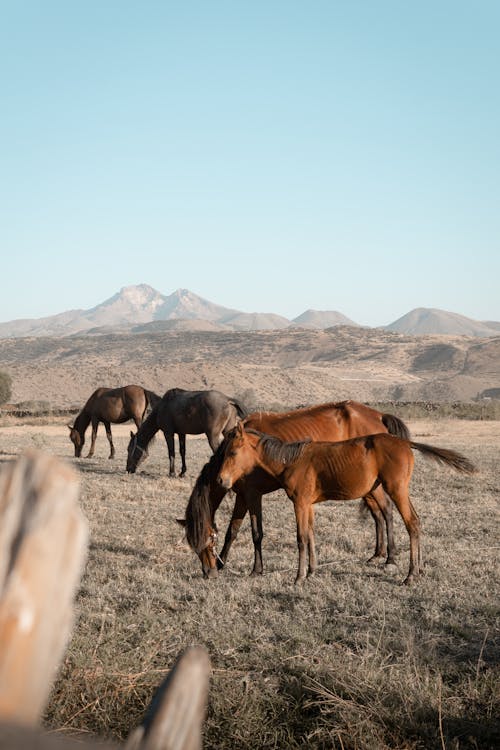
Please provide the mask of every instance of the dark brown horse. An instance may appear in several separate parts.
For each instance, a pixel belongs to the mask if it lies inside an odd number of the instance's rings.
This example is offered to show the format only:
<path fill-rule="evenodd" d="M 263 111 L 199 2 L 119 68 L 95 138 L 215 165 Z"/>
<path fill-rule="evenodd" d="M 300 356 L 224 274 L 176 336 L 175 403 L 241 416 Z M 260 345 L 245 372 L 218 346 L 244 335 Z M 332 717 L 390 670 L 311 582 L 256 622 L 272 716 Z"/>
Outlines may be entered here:
<path fill-rule="evenodd" d="M 323 404 L 282 413 L 257 412 L 249 415 L 245 421 L 246 427 L 270 434 L 286 441 L 302 440 L 307 438 L 317 441 L 325 440 L 334 441 L 385 431 L 403 438 L 409 438 L 409 430 L 397 416 L 382 413 L 358 402 L 344 401 Z M 202 470 L 193 489 L 186 511 L 186 517 L 178 522 L 185 525 L 187 541 L 200 557 L 204 575 L 217 576 L 216 560 L 211 551 L 211 535 L 216 528 L 215 514 L 227 491 L 216 481 L 223 454 L 222 445 Z M 257 469 L 235 485 L 236 498 L 231 520 L 226 533 L 223 549 L 218 560 L 218 567 L 223 567 L 231 547 L 248 510 L 250 514 L 254 552 L 254 563 L 252 575 L 263 574 L 262 553 L 262 496 L 280 488 L 276 479 L 261 469 Z M 395 549 L 392 522 L 392 503 L 388 502 L 381 487 L 374 491 L 377 497 L 367 496 L 365 500 L 375 521 L 376 531 L 376 544 L 375 551 L 369 562 L 378 563 L 387 557 L 386 564 L 394 564 Z M 384 541 L 384 525 L 387 529 L 387 550 Z"/>
<path fill-rule="evenodd" d="M 299 562 L 296 583 L 302 582 L 306 576 L 306 560 L 308 561 L 307 575 L 313 575 L 317 565 L 314 536 L 314 504 L 327 500 L 343 501 L 374 494 L 375 489 L 381 486 L 397 507 L 404 522 L 410 538 L 410 564 L 408 574 L 404 582 L 408 584 L 422 573 L 422 559 L 420 541 L 420 523 L 409 496 L 409 486 L 414 464 L 413 449 L 421 452 L 425 457 L 450 466 L 461 473 L 472 474 L 476 469 L 467 458 L 454 451 L 398 438 L 388 434 L 381 433 L 335 443 L 306 441 L 286 443 L 274 437 L 252 430 L 247 431 L 241 424 L 236 427 L 225 448 L 225 456 L 219 470 L 218 481 L 227 490 L 236 482 L 250 474 L 258 467 L 273 477 L 293 502 L 296 519 Z"/>
<path fill-rule="evenodd" d="M 132 432 L 128 447 L 127 472 L 134 473 L 139 465 L 148 455 L 147 447 L 157 432 L 162 430 L 167 444 L 169 456 L 169 476 L 175 476 L 175 456 L 174 435 L 178 434 L 182 466 L 180 476 L 186 473 L 185 449 L 186 443 L 186 434 L 206 434 L 211 450 L 215 451 L 225 436 L 236 424 L 238 420 L 247 414 L 246 409 L 235 398 L 231 398 L 216 390 L 200 391 L 188 391 L 175 387 L 164 394 L 136 434 Z"/>
<path fill-rule="evenodd" d="M 70 432 L 70 438 L 74 445 L 75 457 L 80 457 L 84 446 L 86 429 L 91 422 L 92 426 L 92 434 L 90 450 L 87 457 L 93 457 L 97 432 L 99 422 L 103 422 L 110 446 L 110 459 L 114 458 L 115 452 L 112 437 L 110 423 L 122 423 L 133 419 L 138 429 L 142 423 L 148 407 L 153 407 L 160 400 L 160 396 L 137 385 L 129 385 L 113 389 L 103 387 L 99 388 L 92 394 L 75 420 L 74 425 L 68 425 Z"/>

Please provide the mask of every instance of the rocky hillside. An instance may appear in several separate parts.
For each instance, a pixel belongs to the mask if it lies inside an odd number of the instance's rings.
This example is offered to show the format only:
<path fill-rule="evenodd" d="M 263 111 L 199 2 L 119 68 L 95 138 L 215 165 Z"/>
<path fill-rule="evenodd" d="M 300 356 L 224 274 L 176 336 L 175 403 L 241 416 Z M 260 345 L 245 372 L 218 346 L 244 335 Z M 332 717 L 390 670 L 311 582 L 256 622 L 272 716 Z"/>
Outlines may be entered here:
<path fill-rule="evenodd" d="M 500 337 L 483 339 L 475 337 L 411 336 L 372 329 L 341 326 L 324 330 L 298 329 L 241 332 L 176 330 L 130 334 L 84 335 L 62 338 L 43 337 L 0 340 L 0 369 L 9 371 L 13 380 L 13 401 L 43 400 L 55 407 L 80 406 L 97 386 L 139 383 L 159 393 L 176 386 L 192 389 L 216 388 L 245 399 L 251 407 L 289 406 L 349 398 L 365 401 L 382 400 L 415 400 L 448 401 L 473 399 L 487 390 L 491 393 L 500 383 Z"/>

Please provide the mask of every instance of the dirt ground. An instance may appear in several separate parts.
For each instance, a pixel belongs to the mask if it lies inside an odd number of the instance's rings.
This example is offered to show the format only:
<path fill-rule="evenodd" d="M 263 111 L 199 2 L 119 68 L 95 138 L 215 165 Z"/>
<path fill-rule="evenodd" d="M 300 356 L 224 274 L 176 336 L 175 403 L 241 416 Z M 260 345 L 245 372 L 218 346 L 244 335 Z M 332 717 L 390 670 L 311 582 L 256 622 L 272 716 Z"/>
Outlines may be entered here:
<path fill-rule="evenodd" d="M 397 571 L 365 565 L 374 545 L 373 522 L 357 503 L 322 503 L 315 509 L 318 573 L 299 590 L 293 583 L 298 560 L 293 507 L 281 491 L 264 497 L 264 576 L 249 577 L 254 555 L 249 522 L 246 518 L 224 569 L 215 581 L 203 580 L 199 560 L 186 543 L 176 519 L 183 517 L 191 489 L 211 451 L 204 436 L 187 439 L 187 477 L 168 478 L 166 442 L 158 436 L 147 460 L 133 476 L 125 473 L 126 448 L 132 424 L 112 426 L 117 458 L 109 462 L 105 431 L 100 427 L 93 459 L 75 459 L 64 419 L 50 424 L 11 424 L 0 427 L 0 469 L 27 448 L 37 448 L 56 455 L 80 472 L 81 505 L 90 527 L 89 555 L 76 602 L 77 622 L 43 719 L 45 727 L 65 734 L 93 734 L 121 741 L 140 721 L 156 687 L 181 651 L 194 643 L 207 648 L 212 666 L 204 746 L 216 750 L 283 748 L 318 750 L 493 750 L 500 746 L 498 656 L 500 643 L 498 522 L 500 422 L 426 418 L 407 422 L 415 440 L 459 450 L 477 464 L 479 474 L 465 477 L 417 456 L 411 495 L 422 522 L 425 575 L 412 587 L 400 585 L 408 570 L 408 535 L 396 513 Z M 217 514 L 221 543 L 234 501 L 228 494 Z"/>

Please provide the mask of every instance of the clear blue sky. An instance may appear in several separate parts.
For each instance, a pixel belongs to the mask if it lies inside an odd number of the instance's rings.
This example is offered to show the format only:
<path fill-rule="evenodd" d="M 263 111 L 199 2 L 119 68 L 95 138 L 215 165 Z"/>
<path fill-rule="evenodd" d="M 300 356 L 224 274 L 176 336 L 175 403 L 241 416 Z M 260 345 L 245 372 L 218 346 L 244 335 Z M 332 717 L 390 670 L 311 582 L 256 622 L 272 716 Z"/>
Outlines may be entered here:
<path fill-rule="evenodd" d="M 389 323 L 415 307 L 438 307 L 481 320 L 500 320 L 500 5 L 498 1 L 272 0 L 135 1 L 123 0 L 0 0 L 1 163 L 0 168 L 1 321 L 93 307 L 126 285 L 147 283 L 167 295 L 182 286 L 216 303 L 246 311 L 276 312 L 292 319 L 308 308 L 338 310 L 365 326 Z"/>

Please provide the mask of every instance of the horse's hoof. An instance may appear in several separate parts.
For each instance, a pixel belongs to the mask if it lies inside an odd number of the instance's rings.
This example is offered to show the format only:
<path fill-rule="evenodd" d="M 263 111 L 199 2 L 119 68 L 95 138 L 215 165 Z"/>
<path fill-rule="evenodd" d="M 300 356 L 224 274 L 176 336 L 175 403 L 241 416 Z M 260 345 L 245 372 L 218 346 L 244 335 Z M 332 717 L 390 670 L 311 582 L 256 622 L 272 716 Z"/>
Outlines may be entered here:
<path fill-rule="evenodd" d="M 249 573 L 249 577 L 253 577 L 262 576 L 263 574 L 263 570 L 252 570 L 250 574 Z"/>
<path fill-rule="evenodd" d="M 416 573 L 412 573 L 407 576 L 407 578 L 403 581 L 403 585 L 411 585 L 416 582 L 417 577 L 418 577 Z"/>
<path fill-rule="evenodd" d="M 306 579 L 305 576 L 297 576 L 297 577 L 294 582 L 296 586 L 303 586 L 305 582 Z"/>

